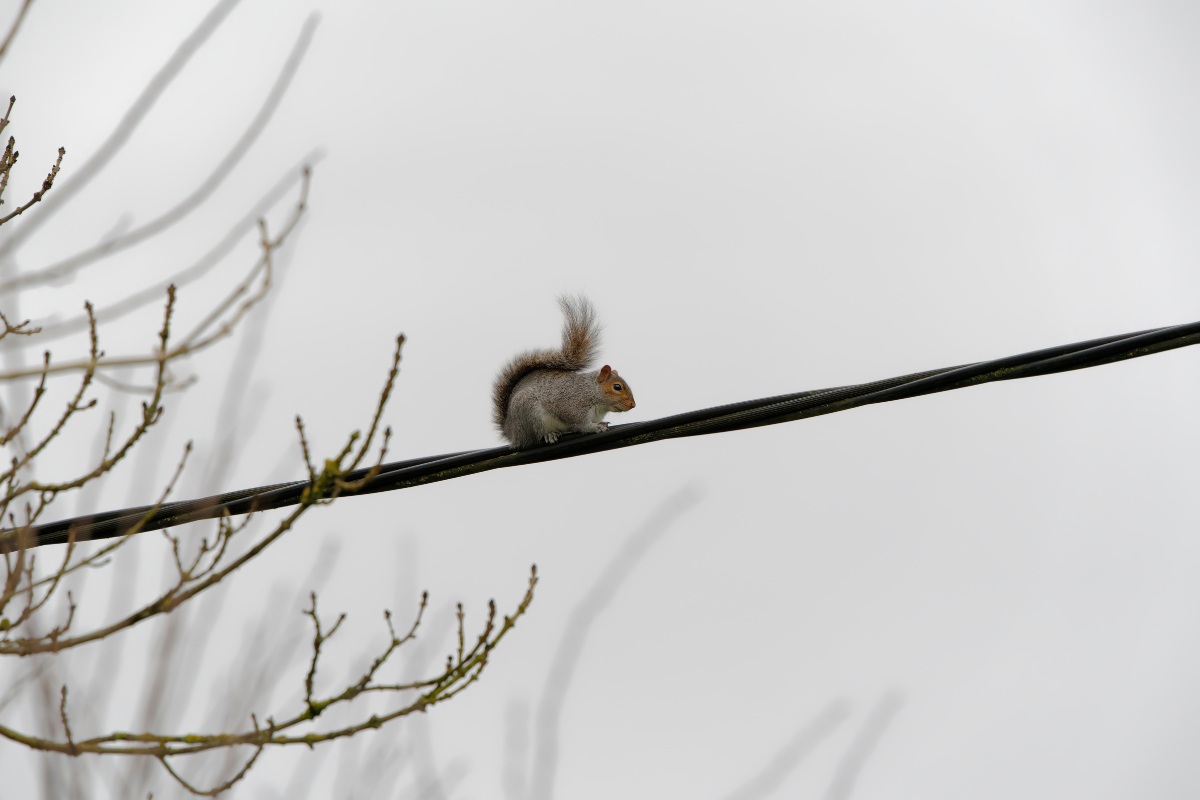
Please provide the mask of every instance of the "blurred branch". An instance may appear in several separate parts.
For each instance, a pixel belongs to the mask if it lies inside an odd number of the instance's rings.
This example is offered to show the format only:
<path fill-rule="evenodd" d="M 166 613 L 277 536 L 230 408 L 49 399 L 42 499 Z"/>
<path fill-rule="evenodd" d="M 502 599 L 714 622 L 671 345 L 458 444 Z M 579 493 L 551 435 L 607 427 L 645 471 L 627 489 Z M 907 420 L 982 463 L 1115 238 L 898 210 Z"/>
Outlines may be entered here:
<path fill-rule="evenodd" d="M 676 521 L 697 504 L 700 496 L 696 487 L 688 486 L 675 492 L 663 501 L 643 524 L 630 534 L 596 579 L 587 593 L 573 609 L 546 679 L 537 712 L 535 732 L 536 742 L 531 771 L 529 796 L 535 800 L 554 798 L 559 746 L 561 742 L 560 722 L 568 690 L 594 624 L 607 609 L 637 565 L 655 544 L 662 539 Z M 516 786 L 525 783 L 514 776 L 509 778 Z"/>
<path fill-rule="evenodd" d="M 169 285 L 181 288 L 203 277 L 227 255 L 248 231 L 257 226 L 259 221 L 294 184 L 308 180 L 307 170 L 320 160 L 319 153 L 311 153 L 306 159 L 287 171 L 276 183 L 220 240 L 193 264 L 160 281 L 133 292 L 108 306 L 95 310 L 95 317 L 98 323 L 108 323 L 121 318 L 157 300 Z M 42 335 L 39 344 L 75 333 L 87 327 L 87 317 L 76 317 L 58 322 L 45 319 L 38 322 Z"/>
<path fill-rule="evenodd" d="M 795 769 L 819 744 L 827 739 L 850 716 L 845 702 L 837 701 L 831 704 L 814 719 L 806 723 L 762 768 L 759 772 L 737 789 L 726 796 L 728 800 L 757 800 L 768 797 L 781 786 L 784 781 Z"/>
<path fill-rule="evenodd" d="M 315 14 L 307 19 L 274 83 L 255 116 L 221 161 L 215 166 L 206 179 L 178 204 L 150 222 L 118 236 L 107 237 L 96 244 L 54 264 L 24 273 L 0 284 L 0 294 L 63 280 L 74 275 L 77 271 L 159 234 L 182 220 L 203 203 L 227 178 L 261 134 L 274 114 L 297 72 L 312 40 L 319 19 Z M 120 304 L 125 309 L 136 308 L 140 304 L 127 299 Z M 109 315 L 119 315 L 109 309 L 97 315 L 105 322 Z M 171 282 L 181 286 L 184 280 L 177 276 Z M 144 298 L 153 289 L 139 293 Z"/>
<path fill-rule="evenodd" d="M 18 11 L 16 16 L 2 42 L 0 42 L 0 61 L 2 61 L 10 44 L 20 27 L 28 10 L 32 4 L 34 0 L 23 0 L 22 4 Z"/>
<path fill-rule="evenodd" d="M 62 207 L 89 184 L 104 167 L 120 152 L 147 113 L 192 57 L 220 25 L 240 0 L 220 0 L 180 44 L 169 59 L 151 79 L 92 157 L 74 172 L 73 177 L 55 194 L 53 202 L 47 203 L 44 211 L 22 225 L 19 230 L 0 244 L 0 260 L 12 254 Z"/>
<path fill-rule="evenodd" d="M 228 336 L 245 315 L 265 296 L 271 285 L 272 260 L 274 252 L 282 246 L 305 212 L 311 179 L 311 170 L 306 166 L 302 172 L 300 196 L 295 207 L 278 234 L 273 237 L 268 234 L 265 220 L 259 219 L 261 256 L 253 265 L 243 280 L 210 310 L 201 321 L 172 348 L 161 353 L 115 357 L 105 357 L 95 354 L 86 359 L 43 365 L 40 369 L 29 368 L 0 373 L 0 381 L 71 372 L 104 370 L 117 368 L 152 365 L 193 355 Z M 94 326 L 94 313 L 88 313 Z M 167 288 L 173 296 L 174 285 Z M 261 278 L 259 286 L 254 285 Z"/>
<path fill-rule="evenodd" d="M 839 762 L 833 779 L 826 793 L 827 800 L 848 800 L 852 793 L 858 778 L 882 737 L 903 705 L 903 696 L 897 692 L 889 692 L 879 702 L 872 711 L 848 749 Z"/>

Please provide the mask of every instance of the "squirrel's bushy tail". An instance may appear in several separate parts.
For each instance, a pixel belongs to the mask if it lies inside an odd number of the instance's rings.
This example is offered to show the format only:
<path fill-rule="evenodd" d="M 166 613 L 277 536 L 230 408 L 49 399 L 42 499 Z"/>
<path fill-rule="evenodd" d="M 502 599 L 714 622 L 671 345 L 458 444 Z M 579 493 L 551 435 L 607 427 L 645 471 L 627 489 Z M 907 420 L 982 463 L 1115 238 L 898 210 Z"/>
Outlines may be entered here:
<path fill-rule="evenodd" d="M 547 366 L 548 368 L 576 371 L 588 369 L 594 361 L 600 345 L 600 327 L 597 321 L 594 307 L 587 298 L 581 295 L 574 296 L 562 295 L 557 299 L 564 318 L 562 337 L 562 350 L 557 354 L 562 366 Z"/>
<path fill-rule="evenodd" d="M 534 370 L 543 369 L 575 372 L 589 368 L 595 359 L 600 343 L 600 327 L 593 307 L 589 300 L 581 295 L 563 295 L 557 298 L 564 317 L 561 348 L 557 350 L 540 349 L 527 351 L 515 357 L 500 371 L 493 388 L 494 423 L 502 429 L 510 398 L 517 384 L 525 375 Z"/>

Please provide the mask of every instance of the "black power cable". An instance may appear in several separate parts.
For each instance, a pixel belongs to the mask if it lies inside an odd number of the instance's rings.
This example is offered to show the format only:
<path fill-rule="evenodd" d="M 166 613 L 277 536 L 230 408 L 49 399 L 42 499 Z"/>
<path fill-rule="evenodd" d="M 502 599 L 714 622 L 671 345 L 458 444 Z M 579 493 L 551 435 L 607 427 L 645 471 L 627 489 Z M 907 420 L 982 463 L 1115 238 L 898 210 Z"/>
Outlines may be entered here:
<path fill-rule="evenodd" d="M 866 405 L 926 395 L 995 381 L 1031 377 L 1092 367 L 1200 343 L 1200 321 L 1054 347 L 990 361 L 911 374 L 858 385 L 789 394 L 694 411 L 650 421 L 614 426 L 604 433 L 566 436 L 557 443 L 519 452 L 505 446 L 412 459 L 383 465 L 371 479 L 356 489 L 339 492 L 339 497 L 402 489 L 495 469 L 577 456 L 675 438 L 724 432 L 798 420 Z M 31 546 L 111 538 L 135 531 L 153 530 L 195 521 L 298 504 L 309 481 L 298 481 L 219 494 L 207 498 L 105 512 L 14 530 L 0 531 L 0 551 L 11 551 L 21 539 Z M 371 471 L 363 468 L 347 475 L 348 482 L 362 481 Z"/>

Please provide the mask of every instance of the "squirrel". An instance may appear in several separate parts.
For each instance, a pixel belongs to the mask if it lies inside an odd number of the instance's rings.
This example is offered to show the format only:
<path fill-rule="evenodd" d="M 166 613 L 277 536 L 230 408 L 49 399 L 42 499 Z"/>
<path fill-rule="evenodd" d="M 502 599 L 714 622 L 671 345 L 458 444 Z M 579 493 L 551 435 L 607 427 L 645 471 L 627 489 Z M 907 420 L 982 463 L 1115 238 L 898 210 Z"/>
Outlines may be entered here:
<path fill-rule="evenodd" d="M 628 384 L 607 364 L 595 372 L 587 371 L 595 359 L 600 343 L 600 329 L 593 306 L 585 297 L 562 295 L 558 300 L 564 319 L 561 348 L 557 350 L 530 350 L 516 356 L 497 375 L 493 388 L 494 424 L 515 449 L 525 449 L 541 443 L 555 443 L 563 432 L 599 432 L 609 429 L 603 418 L 607 413 L 628 411 L 635 407 L 634 397 Z"/>

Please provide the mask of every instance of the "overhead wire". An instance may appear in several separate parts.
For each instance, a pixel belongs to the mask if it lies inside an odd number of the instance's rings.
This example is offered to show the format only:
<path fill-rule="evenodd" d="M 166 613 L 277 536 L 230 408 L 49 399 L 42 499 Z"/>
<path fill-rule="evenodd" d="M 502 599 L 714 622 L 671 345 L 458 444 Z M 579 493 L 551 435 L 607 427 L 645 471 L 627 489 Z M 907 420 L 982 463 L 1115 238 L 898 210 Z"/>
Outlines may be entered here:
<path fill-rule="evenodd" d="M 794 421 L 873 404 L 894 401 L 994 382 L 1047 375 L 1103 365 L 1200 343 L 1200 321 L 1073 343 L 987 361 L 908 374 L 862 384 L 793 393 L 686 412 L 654 420 L 611 426 L 606 432 L 565 436 L 556 443 L 521 451 L 503 446 L 410 459 L 350 472 L 342 483 L 361 484 L 339 490 L 338 497 L 393 491 L 496 469 L 562 459 L 678 438 L 727 432 Z M 11 551 L 21 542 L 30 547 L 104 539 L 230 515 L 234 516 L 298 504 L 311 483 L 304 480 L 221 493 L 210 497 L 99 513 L 0 532 L 0 551 Z"/>

